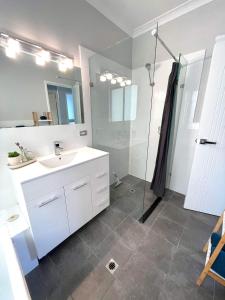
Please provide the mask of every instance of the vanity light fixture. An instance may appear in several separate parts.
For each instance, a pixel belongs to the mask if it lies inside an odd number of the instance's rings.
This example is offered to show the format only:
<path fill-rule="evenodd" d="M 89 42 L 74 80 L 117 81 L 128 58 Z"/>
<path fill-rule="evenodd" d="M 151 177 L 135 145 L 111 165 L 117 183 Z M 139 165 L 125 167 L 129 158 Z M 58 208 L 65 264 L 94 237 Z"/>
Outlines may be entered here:
<path fill-rule="evenodd" d="M 0 32 L 0 46 L 4 48 L 6 56 L 15 59 L 20 52 L 33 56 L 37 65 L 43 66 L 48 62 L 53 62 L 57 64 L 58 64 L 58 68 L 61 72 L 65 72 L 69 69 L 73 69 L 74 65 L 74 60 L 58 52 L 52 50 L 48 50 L 44 47 L 40 46 L 28 41 L 15 37 L 9 36 L 9 35 L 2 32 Z"/>
<path fill-rule="evenodd" d="M 108 79 L 112 85 L 114 85 L 118 83 L 123 87 L 127 85 L 131 85 L 132 83 L 132 81 L 125 76 L 122 76 L 116 73 L 112 73 L 108 71 L 104 71 L 103 73 L 99 75 L 101 77 L 99 77 L 101 82 L 106 82 Z"/>

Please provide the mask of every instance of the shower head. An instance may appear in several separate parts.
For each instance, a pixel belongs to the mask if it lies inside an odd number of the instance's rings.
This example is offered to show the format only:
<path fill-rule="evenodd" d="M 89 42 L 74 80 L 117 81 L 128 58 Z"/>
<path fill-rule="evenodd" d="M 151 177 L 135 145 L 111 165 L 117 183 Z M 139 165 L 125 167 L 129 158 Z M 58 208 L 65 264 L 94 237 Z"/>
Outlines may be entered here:
<path fill-rule="evenodd" d="M 151 69 L 151 64 L 150 63 L 146 63 L 145 66 L 145 67 L 149 72 Z"/>
<path fill-rule="evenodd" d="M 152 86 L 153 88 L 154 84 L 154 83 L 151 78 L 151 72 L 150 74 L 151 70 L 151 63 L 146 63 L 145 66 L 146 70 L 147 69 L 149 76 L 149 82 L 150 86 Z"/>

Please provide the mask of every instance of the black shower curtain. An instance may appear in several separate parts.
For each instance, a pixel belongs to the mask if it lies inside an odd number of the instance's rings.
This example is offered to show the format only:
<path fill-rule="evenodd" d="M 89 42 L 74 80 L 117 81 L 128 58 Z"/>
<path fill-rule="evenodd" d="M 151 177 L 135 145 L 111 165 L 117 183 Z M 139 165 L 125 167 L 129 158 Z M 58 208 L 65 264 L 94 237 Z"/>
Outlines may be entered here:
<path fill-rule="evenodd" d="M 173 62 L 172 69 L 169 77 L 165 102 L 162 119 L 160 136 L 156 161 L 153 177 L 151 185 L 151 188 L 156 196 L 161 197 L 164 195 L 165 190 L 166 180 L 167 162 L 171 130 L 173 113 L 174 103 L 176 90 L 177 80 L 179 69 L 179 63 Z"/>

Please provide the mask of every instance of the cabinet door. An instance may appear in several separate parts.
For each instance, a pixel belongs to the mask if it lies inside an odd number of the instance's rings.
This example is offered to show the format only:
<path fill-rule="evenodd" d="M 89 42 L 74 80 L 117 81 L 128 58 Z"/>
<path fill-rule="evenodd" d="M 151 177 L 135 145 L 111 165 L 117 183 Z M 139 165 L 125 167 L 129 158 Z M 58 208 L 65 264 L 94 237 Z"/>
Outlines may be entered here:
<path fill-rule="evenodd" d="M 92 217 L 92 206 L 91 193 L 90 178 L 91 177 L 87 176 L 69 185 L 65 186 L 65 190 L 67 209 L 68 217 L 70 232 L 71 234 L 77 230 L 90 220 Z"/>
<path fill-rule="evenodd" d="M 31 227 L 36 248 L 39 259 L 44 256 L 69 236 L 69 231 L 65 200 L 63 188 L 40 198 L 30 201 L 28 205 L 28 211 Z"/>

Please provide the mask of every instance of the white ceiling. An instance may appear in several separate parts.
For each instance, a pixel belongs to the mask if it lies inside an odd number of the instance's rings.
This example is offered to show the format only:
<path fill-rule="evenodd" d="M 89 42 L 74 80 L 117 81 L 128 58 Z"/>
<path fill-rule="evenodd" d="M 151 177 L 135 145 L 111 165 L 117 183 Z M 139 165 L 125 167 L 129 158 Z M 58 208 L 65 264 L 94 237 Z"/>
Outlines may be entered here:
<path fill-rule="evenodd" d="M 173 14 L 174 19 L 174 11 L 178 10 L 182 10 L 182 13 L 179 12 L 177 16 L 181 15 L 200 6 L 212 1 L 213 0 L 117 0 L 85 0 L 93 6 L 106 17 L 131 36 L 135 35 L 135 31 L 139 30 L 139 28 L 154 21 L 158 21 L 158 17 L 165 17 L 168 19 L 167 14 Z"/>

